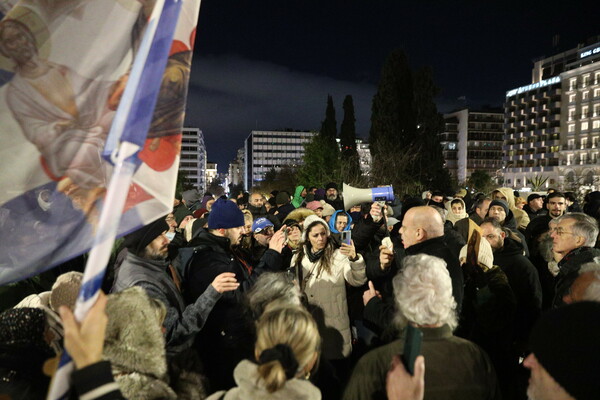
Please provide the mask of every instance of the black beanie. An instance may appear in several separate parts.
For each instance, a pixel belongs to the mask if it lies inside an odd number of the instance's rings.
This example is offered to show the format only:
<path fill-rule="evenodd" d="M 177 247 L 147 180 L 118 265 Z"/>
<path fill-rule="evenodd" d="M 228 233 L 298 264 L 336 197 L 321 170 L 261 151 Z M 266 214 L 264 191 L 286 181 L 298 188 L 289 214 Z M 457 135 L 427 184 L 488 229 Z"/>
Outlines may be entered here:
<path fill-rule="evenodd" d="M 335 189 L 338 190 L 338 187 L 336 183 L 334 182 L 330 182 L 326 185 L 325 190 L 331 189 Z"/>
<path fill-rule="evenodd" d="M 507 202 L 501 199 L 495 199 L 490 202 L 488 210 L 493 206 L 500 206 L 504 209 L 506 216 L 507 220 L 508 219 L 509 209 Z"/>
<path fill-rule="evenodd" d="M 539 362 L 558 383 L 572 396 L 578 400 L 600 399 L 600 380 L 597 375 L 600 368 L 600 302 L 580 302 L 555 309 L 542 316 L 533 328 L 530 339 L 532 351 Z"/>
<path fill-rule="evenodd" d="M 122 246 L 128 248 L 133 254 L 138 255 L 142 254 L 143 251 L 150 243 L 164 232 L 169 230 L 169 227 L 165 219 L 167 216 L 163 216 L 147 225 L 125 236 L 124 241 Z"/>

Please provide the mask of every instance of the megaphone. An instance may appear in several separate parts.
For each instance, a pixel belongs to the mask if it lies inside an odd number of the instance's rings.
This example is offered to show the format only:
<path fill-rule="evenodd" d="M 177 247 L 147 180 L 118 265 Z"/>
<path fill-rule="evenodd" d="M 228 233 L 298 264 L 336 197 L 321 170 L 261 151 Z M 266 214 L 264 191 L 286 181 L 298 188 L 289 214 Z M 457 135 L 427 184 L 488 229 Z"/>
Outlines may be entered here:
<path fill-rule="evenodd" d="M 361 189 L 350 186 L 344 183 L 343 186 L 343 191 L 344 209 L 347 210 L 356 205 L 366 202 L 374 202 L 378 201 L 382 202 L 394 200 L 393 188 L 391 185 L 382 187 L 368 188 Z"/>

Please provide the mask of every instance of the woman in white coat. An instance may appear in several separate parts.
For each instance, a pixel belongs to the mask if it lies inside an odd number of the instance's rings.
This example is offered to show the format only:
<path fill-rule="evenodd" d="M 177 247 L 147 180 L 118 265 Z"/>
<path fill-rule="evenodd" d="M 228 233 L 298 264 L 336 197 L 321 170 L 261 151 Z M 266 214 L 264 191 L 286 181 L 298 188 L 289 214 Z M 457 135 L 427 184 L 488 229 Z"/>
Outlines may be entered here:
<path fill-rule="evenodd" d="M 295 269 L 301 288 L 306 295 L 310 311 L 317 322 L 323 341 L 322 354 L 324 359 L 333 360 L 344 359 L 350 355 L 352 348 L 351 330 L 346 297 L 346 282 L 353 286 L 360 286 L 366 283 L 365 261 L 361 255 L 356 253 L 353 241 L 350 245 L 344 244 L 337 250 L 330 236 L 330 231 L 326 222 L 315 215 L 305 219 L 302 237 L 303 244 L 292 260 L 292 265 Z"/>

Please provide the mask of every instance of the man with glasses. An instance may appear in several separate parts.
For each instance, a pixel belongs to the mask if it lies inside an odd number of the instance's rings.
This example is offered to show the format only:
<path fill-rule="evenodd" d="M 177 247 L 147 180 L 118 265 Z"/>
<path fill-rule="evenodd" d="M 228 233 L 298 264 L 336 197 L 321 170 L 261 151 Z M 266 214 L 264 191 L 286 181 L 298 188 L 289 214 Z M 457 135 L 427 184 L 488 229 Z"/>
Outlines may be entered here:
<path fill-rule="evenodd" d="M 262 217 L 254 220 L 252 227 L 252 238 L 251 251 L 252 265 L 257 265 L 267 249 L 269 248 L 269 244 L 274 234 L 274 224 L 266 218 Z"/>
<path fill-rule="evenodd" d="M 600 256 L 600 250 L 593 248 L 597 239 L 599 230 L 597 221 L 593 218 L 583 213 L 570 213 L 564 215 L 556 220 L 557 224 L 556 228 L 550 233 L 553 241 L 553 250 L 561 258 L 558 264 L 559 272 L 555 279 L 555 293 L 552 305 L 554 308 L 564 305 L 563 297 L 567 294 L 572 284 L 577 277 L 580 269 L 583 264 L 594 261 L 594 257 Z"/>

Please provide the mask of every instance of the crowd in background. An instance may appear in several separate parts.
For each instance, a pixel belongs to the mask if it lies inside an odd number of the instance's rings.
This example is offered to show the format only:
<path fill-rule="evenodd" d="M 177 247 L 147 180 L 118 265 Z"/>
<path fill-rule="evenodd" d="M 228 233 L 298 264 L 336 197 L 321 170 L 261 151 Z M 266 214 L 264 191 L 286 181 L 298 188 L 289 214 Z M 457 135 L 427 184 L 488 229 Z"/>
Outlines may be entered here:
<path fill-rule="evenodd" d="M 451 195 L 434 190 L 388 202 L 347 203 L 335 182 L 321 188 L 297 186 L 294 191 L 237 193 L 219 197 L 193 190 L 176 195 L 172 212 L 118 240 L 103 283 L 103 292 L 83 322 L 75 322 L 72 312 L 81 283 L 85 255 L 32 278 L 0 288 L 0 394 L 13 399 L 44 399 L 61 350 L 66 349 L 74 359 L 73 396 L 85 399 L 499 399 L 600 399 L 600 381 L 594 378 L 600 367 L 598 336 L 600 332 L 600 250 L 599 240 L 600 192 L 588 193 L 581 206 L 573 194 L 552 190 L 524 195 L 503 186 L 489 193 L 471 193 L 463 189 Z M 408 324 L 422 331 L 421 351 L 411 376 L 401 359 Z"/>

